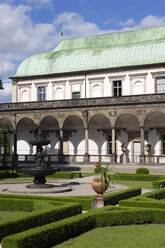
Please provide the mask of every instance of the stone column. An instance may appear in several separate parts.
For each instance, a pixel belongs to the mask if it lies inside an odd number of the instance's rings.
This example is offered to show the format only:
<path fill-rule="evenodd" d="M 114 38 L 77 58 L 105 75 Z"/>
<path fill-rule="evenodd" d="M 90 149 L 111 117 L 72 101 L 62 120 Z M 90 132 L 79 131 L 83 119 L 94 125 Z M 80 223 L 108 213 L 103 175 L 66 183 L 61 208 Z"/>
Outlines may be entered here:
<path fill-rule="evenodd" d="M 85 126 L 85 153 L 83 157 L 84 162 L 89 162 L 90 158 L 89 157 L 89 140 L 88 142 L 89 136 L 89 129 L 88 116 L 88 112 L 89 111 L 85 110 L 83 112 L 82 111 L 83 117 L 85 121 L 84 128 Z"/>
<path fill-rule="evenodd" d="M 144 126 L 141 126 L 140 129 L 141 145 L 141 153 L 139 157 L 139 161 L 140 163 L 144 163 L 145 161 L 144 146 Z"/>
<path fill-rule="evenodd" d="M 89 141 L 88 143 L 89 130 L 87 126 L 85 129 L 85 153 L 83 159 L 84 161 L 88 162 L 89 160 L 89 150 L 88 152 L 89 148 Z"/>
<path fill-rule="evenodd" d="M 3 158 L 4 162 L 6 160 L 7 150 L 7 131 L 4 131 L 3 134 L 3 139 L 4 137 L 3 141 L 4 151 Z"/>
<path fill-rule="evenodd" d="M 17 154 L 17 132 L 18 131 L 14 130 L 13 131 L 14 145 L 14 154 Z"/>
<path fill-rule="evenodd" d="M 111 162 L 114 163 L 116 162 L 116 148 L 115 150 L 116 144 L 115 135 L 116 131 L 115 133 L 115 127 L 112 127 L 112 149 Z"/>
<path fill-rule="evenodd" d="M 63 129 L 60 129 L 59 138 L 60 145 L 59 150 L 59 161 L 62 162 L 63 160 Z"/>

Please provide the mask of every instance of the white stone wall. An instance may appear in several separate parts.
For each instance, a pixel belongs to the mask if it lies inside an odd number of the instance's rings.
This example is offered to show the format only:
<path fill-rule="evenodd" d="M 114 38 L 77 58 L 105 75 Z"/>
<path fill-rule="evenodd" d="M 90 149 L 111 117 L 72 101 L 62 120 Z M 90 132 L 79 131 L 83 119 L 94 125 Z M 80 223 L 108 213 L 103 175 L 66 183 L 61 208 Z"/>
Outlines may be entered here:
<path fill-rule="evenodd" d="M 34 134 L 28 132 L 30 131 L 26 130 L 22 130 L 17 132 L 17 147 L 18 153 L 19 155 L 26 154 L 35 154 L 36 149 L 30 144 L 29 145 L 29 140 L 34 140 Z"/>
<path fill-rule="evenodd" d="M 155 84 L 155 80 L 156 74 L 163 75 L 163 68 L 157 69 L 135 70 L 121 71 L 114 73 L 95 73 L 88 75 L 86 72 L 86 76 L 63 76 L 55 78 L 36 79 L 22 80 L 13 83 L 13 102 L 21 102 L 23 99 L 23 92 L 27 91 L 29 95 L 28 100 L 26 97 L 26 101 L 37 101 L 38 95 L 37 94 L 38 87 L 45 85 L 46 89 L 46 100 L 72 99 L 72 92 L 76 91 L 80 91 L 80 98 L 98 97 L 109 97 L 113 96 L 113 80 L 122 80 L 122 95 L 154 94 L 156 89 Z M 61 89 L 62 93 L 56 93 L 56 89 Z"/>
<path fill-rule="evenodd" d="M 148 135 L 148 144 L 151 144 L 151 155 L 159 155 L 161 154 L 160 149 L 160 141 L 159 134 L 157 131 L 156 133 L 156 129 L 152 129 L 152 131 L 151 129 Z"/>

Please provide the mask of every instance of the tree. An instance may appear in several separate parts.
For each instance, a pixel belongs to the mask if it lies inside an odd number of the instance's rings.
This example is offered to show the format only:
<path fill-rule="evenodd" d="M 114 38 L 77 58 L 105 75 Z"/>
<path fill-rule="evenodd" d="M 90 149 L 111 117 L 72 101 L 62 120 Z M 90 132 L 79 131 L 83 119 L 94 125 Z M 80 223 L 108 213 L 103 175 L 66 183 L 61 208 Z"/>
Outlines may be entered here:
<path fill-rule="evenodd" d="M 3 83 L 0 77 L 0 90 L 1 90 L 5 89 L 3 87 Z"/>

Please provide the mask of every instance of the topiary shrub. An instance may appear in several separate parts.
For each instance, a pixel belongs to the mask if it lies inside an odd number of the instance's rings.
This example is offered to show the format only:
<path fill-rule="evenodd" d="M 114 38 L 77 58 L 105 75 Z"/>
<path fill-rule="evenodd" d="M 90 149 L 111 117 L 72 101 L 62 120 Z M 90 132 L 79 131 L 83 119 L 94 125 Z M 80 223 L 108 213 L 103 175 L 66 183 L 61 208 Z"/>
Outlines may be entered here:
<path fill-rule="evenodd" d="M 136 174 L 149 174 L 149 170 L 146 168 L 140 168 L 136 169 Z"/>

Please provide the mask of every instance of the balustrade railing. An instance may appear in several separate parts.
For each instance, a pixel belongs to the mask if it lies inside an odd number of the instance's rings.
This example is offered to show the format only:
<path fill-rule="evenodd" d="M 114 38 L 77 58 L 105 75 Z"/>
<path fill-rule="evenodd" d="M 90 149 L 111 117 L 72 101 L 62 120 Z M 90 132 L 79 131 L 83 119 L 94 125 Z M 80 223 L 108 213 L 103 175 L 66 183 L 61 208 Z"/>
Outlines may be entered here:
<path fill-rule="evenodd" d="M 59 160 L 59 155 L 57 154 L 55 155 L 48 155 L 45 157 L 45 161 L 51 160 L 50 161 L 53 163 L 63 163 L 61 162 L 68 163 L 80 163 L 84 162 L 84 156 L 82 155 L 63 155 L 62 160 L 63 161 Z M 113 162 L 114 164 L 114 159 L 113 161 L 111 155 L 90 155 L 89 158 L 89 162 L 92 163 L 99 161 L 100 162 L 105 163 L 109 163 Z M 165 155 L 148 155 L 150 156 L 145 156 L 145 163 L 156 164 L 165 164 Z M 22 155 L 18 155 L 18 162 L 21 163 L 34 163 L 35 161 L 35 155 L 25 154 L 20 154 Z M 7 154 L 9 155 L 6 155 L 6 160 L 10 165 L 11 159 L 11 155 Z M 0 161 L 2 164 L 3 158 L 3 154 L 0 154 Z M 117 163 L 119 164 L 122 162 L 117 159 Z M 139 159 L 133 162 L 139 163 Z M 128 162 L 129 164 L 132 162 Z"/>

